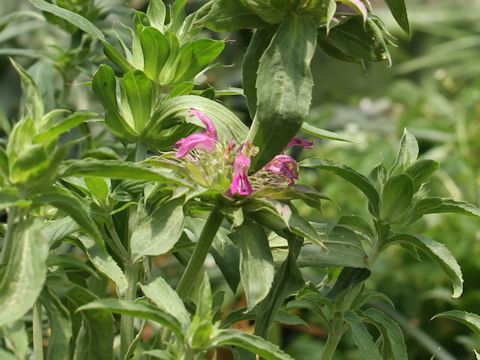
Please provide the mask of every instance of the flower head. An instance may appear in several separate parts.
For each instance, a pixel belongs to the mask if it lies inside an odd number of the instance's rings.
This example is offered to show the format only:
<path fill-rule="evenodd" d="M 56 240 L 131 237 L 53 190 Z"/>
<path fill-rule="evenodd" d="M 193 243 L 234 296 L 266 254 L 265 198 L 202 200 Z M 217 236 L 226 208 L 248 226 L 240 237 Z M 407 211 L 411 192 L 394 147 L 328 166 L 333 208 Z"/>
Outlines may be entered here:
<path fill-rule="evenodd" d="M 217 132 L 213 121 L 209 118 L 203 113 L 195 109 L 191 109 L 191 114 L 199 118 L 206 127 L 206 131 L 202 133 L 196 133 L 181 139 L 176 142 L 175 146 L 177 149 L 176 158 L 182 158 L 188 155 L 191 151 L 195 149 L 204 150 L 211 152 L 215 150 L 218 139 Z"/>
<path fill-rule="evenodd" d="M 306 149 L 313 149 L 313 142 L 311 141 L 295 137 L 291 139 L 287 146 L 287 149 L 296 146 L 300 146 Z"/>
<path fill-rule="evenodd" d="M 249 195 L 253 192 L 253 188 L 249 181 L 248 176 L 248 172 L 251 162 L 250 158 L 242 152 L 239 152 L 234 162 L 233 167 L 233 179 L 230 187 L 230 191 L 232 195 L 240 195 L 244 196 Z"/>
<path fill-rule="evenodd" d="M 266 171 L 285 178 L 290 185 L 294 183 L 298 178 L 298 165 L 296 161 L 291 157 L 287 155 L 276 155 L 265 167 Z"/>

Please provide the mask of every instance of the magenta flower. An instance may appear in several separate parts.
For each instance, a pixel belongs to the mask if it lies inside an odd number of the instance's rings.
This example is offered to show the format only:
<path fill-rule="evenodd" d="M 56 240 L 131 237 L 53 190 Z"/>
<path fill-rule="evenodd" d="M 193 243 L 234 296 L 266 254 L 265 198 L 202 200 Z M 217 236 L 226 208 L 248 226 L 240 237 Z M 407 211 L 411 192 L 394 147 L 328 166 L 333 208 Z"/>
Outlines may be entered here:
<path fill-rule="evenodd" d="M 313 141 L 309 141 L 307 140 L 295 137 L 291 139 L 287 146 L 287 149 L 292 147 L 295 146 L 300 146 L 306 149 L 311 149 L 315 146 L 313 146 Z"/>
<path fill-rule="evenodd" d="M 180 158 L 184 157 L 189 154 L 192 150 L 197 149 L 205 150 L 211 152 L 215 150 L 218 138 L 217 132 L 213 121 L 209 118 L 203 113 L 195 109 L 191 109 L 191 114 L 199 118 L 206 127 L 206 131 L 202 133 L 196 133 L 181 139 L 175 143 L 175 147 L 177 148 L 177 152 L 176 157 Z"/>
<path fill-rule="evenodd" d="M 249 181 L 248 176 L 248 171 L 251 163 L 250 158 L 241 152 L 237 156 L 235 160 L 233 165 L 234 169 L 233 175 L 233 179 L 232 183 L 230 187 L 230 191 L 232 195 L 238 194 L 244 196 L 249 195 L 253 192 L 253 188 Z"/>
<path fill-rule="evenodd" d="M 298 178 L 298 165 L 296 161 L 291 157 L 287 155 L 277 155 L 265 166 L 265 170 L 277 175 L 284 177 L 290 185 L 294 183 Z"/>

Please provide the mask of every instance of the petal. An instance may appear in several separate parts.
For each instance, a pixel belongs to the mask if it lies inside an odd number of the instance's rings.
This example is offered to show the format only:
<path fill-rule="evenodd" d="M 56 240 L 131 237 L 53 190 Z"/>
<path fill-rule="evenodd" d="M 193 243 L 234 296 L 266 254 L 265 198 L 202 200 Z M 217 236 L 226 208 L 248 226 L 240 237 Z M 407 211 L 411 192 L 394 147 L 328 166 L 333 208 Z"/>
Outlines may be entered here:
<path fill-rule="evenodd" d="M 193 134 L 189 136 L 179 140 L 175 145 L 177 148 L 177 152 L 176 157 L 179 158 L 185 157 L 191 151 L 195 149 L 200 149 L 210 151 L 214 151 L 216 147 L 216 139 L 206 133 L 202 133 L 198 134 Z"/>
<path fill-rule="evenodd" d="M 311 149 L 315 146 L 313 146 L 313 141 L 311 141 L 295 137 L 291 139 L 291 140 L 287 146 L 287 149 L 292 147 L 295 146 L 300 146 L 306 149 Z"/>
<path fill-rule="evenodd" d="M 205 126 L 208 134 L 209 134 L 216 139 L 218 138 L 216 128 L 213 121 L 207 116 L 202 112 L 196 109 L 192 108 L 191 110 L 191 114 L 195 116 L 202 121 L 202 122 Z"/>

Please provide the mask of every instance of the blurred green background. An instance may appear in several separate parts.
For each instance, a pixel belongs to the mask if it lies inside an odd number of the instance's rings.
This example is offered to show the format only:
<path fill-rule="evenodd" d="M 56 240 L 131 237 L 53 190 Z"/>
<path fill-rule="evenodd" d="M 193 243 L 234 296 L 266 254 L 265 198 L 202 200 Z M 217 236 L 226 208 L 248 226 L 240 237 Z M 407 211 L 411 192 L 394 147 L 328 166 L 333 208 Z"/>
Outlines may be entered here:
<path fill-rule="evenodd" d="M 440 161 L 441 167 L 428 189 L 433 196 L 446 196 L 480 205 L 480 1 L 428 1 L 412 0 L 407 3 L 413 34 L 409 40 L 395 25 L 381 1 L 374 1 L 373 6 L 397 40 L 397 48 L 391 48 L 393 65 L 390 69 L 384 64 L 349 64 L 332 59 L 318 51 L 312 68 L 315 80 L 314 99 L 310 122 L 323 128 L 349 136 L 353 143 L 318 141 L 309 154 L 342 162 L 366 174 L 375 165 L 384 159 L 387 164 L 393 163 L 400 137 L 405 127 L 418 138 L 422 156 Z M 397 247 L 387 251 L 376 264 L 366 286 L 388 295 L 397 306 L 393 314 L 404 325 L 410 359 L 431 359 L 433 354 L 426 344 L 431 339 L 457 359 L 475 359 L 472 348 L 480 349 L 480 340 L 466 328 L 448 320 L 429 320 L 436 313 L 452 309 L 480 313 L 480 223 L 474 219 L 440 214 L 430 216 L 415 225 L 417 231 L 447 245 L 461 265 L 465 280 L 465 292 L 460 299 L 451 299 L 447 277 L 428 258 L 419 263 L 408 253 Z M 8 60 L 8 54 L 28 68 L 42 84 L 42 90 L 50 108 L 99 109 L 86 85 L 102 57 L 94 48 L 62 30 L 29 13 L 30 7 L 26 1 L 5 1 L 0 1 L 0 18 L 19 10 L 27 12 L 4 27 L 0 24 L 0 130 L 6 132 L 17 116 L 21 92 L 19 81 Z M 326 174 L 311 171 L 302 174 L 302 181 L 315 187 L 332 198 L 332 203 L 325 203 L 321 213 L 302 209 L 305 216 L 313 220 L 335 219 L 344 214 L 367 214 L 366 205 L 361 195 L 349 184 Z M 237 33 L 212 35 L 229 40 L 221 61 L 223 65 L 209 72 L 204 82 L 218 88 L 241 87 L 241 59 L 251 36 L 249 30 Z M 271 335 L 273 340 L 279 342 L 298 360 L 314 359 L 321 351 L 326 332 L 315 326 L 315 319 L 305 316 L 312 327 L 274 328 Z M 95 2 L 95 7 L 102 11 L 91 13 L 91 20 L 111 36 L 114 30 L 121 33 L 123 24 L 131 24 L 131 14 L 123 1 L 106 0 Z M 352 341 L 347 336 L 341 343 L 336 359 L 359 359 Z M 224 102 L 246 119 L 247 115 L 245 101 L 240 97 L 229 97 Z M 148 1 L 137 0 L 129 2 L 133 8 L 144 9 Z M 313 281 L 321 279 L 322 272 L 311 271 L 306 275 Z M 203 1 L 189 1 L 190 10 L 197 8 Z"/>

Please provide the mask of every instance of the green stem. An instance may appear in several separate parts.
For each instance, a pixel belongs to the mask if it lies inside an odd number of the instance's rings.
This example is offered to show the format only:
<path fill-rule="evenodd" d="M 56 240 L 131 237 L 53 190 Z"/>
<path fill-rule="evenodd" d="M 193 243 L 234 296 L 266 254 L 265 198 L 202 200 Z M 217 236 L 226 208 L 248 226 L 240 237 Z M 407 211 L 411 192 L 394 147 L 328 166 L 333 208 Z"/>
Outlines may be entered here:
<path fill-rule="evenodd" d="M 42 307 L 40 301 L 37 301 L 33 309 L 33 337 L 34 359 L 37 360 L 44 360 L 43 349 L 43 345 L 42 322 Z"/>
<path fill-rule="evenodd" d="M 176 291 L 181 298 L 184 299 L 188 296 L 200 272 L 200 270 L 203 265 L 212 243 L 221 224 L 224 218 L 223 214 L 215 207 L 210 214 L 199 238 L 197 244 L 177 287 Z"/>
<path fill-rule="evenodd" d="M 9 210 L 8 214 L 7 225 L 7 230 L 3 241 L 2 254 L 1 252 L 0 264 L 7 264 L 9 257 L 13 244 L 13 237 L 15 224 L 19 213 L 18 208 L 14 207 Z"/>
<path fill-rule="evenodd" d="M 328 336 L 327 342 L 326 342 L 323 353 L 322 352 L 321 360 L 328 360 L 332 359 L 340 340 L 342 336 L 342 334 L 338 334 L 330 333 Z"/>
<path fill-rule="evenodd" d="M 134 317 L 125 315 L 122 315 L 120 327 L 121 331 L 121 359 L 123 359 L 127 353 L 129 348 L 135 337 L 134 321 Z M 124 295 L 123 299 L 127 301 L 134 301 L 136 298 L 136 292 L 137 288 L 138 276 L 140 268 L 140 264 L 136 263 L 137 264 L 131 264 L 125 267 L 125 271 L 128 283 L 128 287 Z"/>
<path fill-rule="evenodd" d="M 112 247 L 115 251 L 121 258 L 125 260 L 129 258 L 129 256 L 117 232 L 113 222 L 111 216 L 107 216 L 106 219 L 106 226 L 113 242 Z"/>
<path fill-rule="evenodd" d="M 139 142 L 140 143 L 137 143 L 135 154 L 135 162 L 139 162 L 144 160 L 146 158 L 147 152 L 147 147 L 143 144 Z"/>

